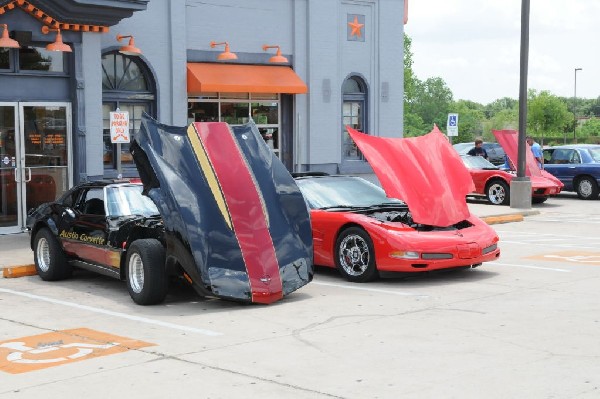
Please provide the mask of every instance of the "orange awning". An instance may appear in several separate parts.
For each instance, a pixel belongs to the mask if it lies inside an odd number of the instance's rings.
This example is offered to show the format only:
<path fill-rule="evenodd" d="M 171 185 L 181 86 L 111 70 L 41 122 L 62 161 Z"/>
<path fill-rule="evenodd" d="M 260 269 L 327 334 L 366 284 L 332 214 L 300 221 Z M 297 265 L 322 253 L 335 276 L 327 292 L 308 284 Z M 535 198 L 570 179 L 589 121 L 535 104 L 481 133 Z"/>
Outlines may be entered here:
<path fill-rule="evenodd" d="M 290 67 L 284 66 L 258 65 L 242 65 L 207 63 L 187 63 L 187 88 L 188 94 L 197 95 L 203 92 L 241 92 L 302 94 L 307 93 L 307 86 L 301 79 Z"/>

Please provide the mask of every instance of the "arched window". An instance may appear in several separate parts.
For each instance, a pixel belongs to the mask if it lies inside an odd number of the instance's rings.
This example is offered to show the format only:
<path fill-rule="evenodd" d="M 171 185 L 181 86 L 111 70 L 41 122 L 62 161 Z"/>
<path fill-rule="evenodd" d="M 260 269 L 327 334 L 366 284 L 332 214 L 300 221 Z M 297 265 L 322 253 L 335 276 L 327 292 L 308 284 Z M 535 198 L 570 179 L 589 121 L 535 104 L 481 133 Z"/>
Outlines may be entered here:
<path fill-rule="evenodd" d="M 142 112 L 146 112 L 154 117 L 156 112 L 156 86 L 152 75 L 147 66 L 140 57 L 127 56 L 114 51 L 102 55 L 103 122 L 103 133 L 104 153 L 103 157 L 105 177 L 114 177 L 119 173 L 118 169 L 120 164 L 123 177 L 136 176 L 137 172 L 129 151 L 129 144 L 121 144 L 121 151 L 117 151 L 118 145 L 110 143 L 110 112 L 117 110 L 129 112 L 129 131 L 131 136 L 139 129 Z"/>
<path fill-rule="evenodd" d="M 345 126 L 349 126 L 359 131 L 363 132 L 367 125 L 367 87 L 365 81 L 361 78 L 357 76 L 351 76 L 344 81 L 342 88 L 343 107 L 342 114 L 342 134 L 343 160 L 357 160 L 362 158 L 356 145 L 347 132 Z"/>

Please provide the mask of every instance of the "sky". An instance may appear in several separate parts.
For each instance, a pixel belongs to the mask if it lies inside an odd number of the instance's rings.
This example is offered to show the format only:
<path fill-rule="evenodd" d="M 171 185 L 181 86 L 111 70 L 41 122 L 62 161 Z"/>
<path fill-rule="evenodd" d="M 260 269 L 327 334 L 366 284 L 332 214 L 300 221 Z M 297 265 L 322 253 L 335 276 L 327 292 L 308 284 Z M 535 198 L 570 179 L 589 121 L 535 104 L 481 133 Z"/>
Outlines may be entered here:
<path fill-rule="evenodd" d="M 420 81 L 432 77 L 441 77 L 453 93 L 455 100 L 464 99 L 486 104 L 503 97 L 519 98 L 520 76 L 521 0 L 409 0 L 408 22 L 405 26 L 405 33 L 412 38 L 413 70 Z M 528 89 L 547 90 L 556 96 L 573 97 L 575 89 L 575 68 L 582 68 L 577 74 L 577 98 L 598 98 L 600 94 L 600 0 L 530 0 Z"/>

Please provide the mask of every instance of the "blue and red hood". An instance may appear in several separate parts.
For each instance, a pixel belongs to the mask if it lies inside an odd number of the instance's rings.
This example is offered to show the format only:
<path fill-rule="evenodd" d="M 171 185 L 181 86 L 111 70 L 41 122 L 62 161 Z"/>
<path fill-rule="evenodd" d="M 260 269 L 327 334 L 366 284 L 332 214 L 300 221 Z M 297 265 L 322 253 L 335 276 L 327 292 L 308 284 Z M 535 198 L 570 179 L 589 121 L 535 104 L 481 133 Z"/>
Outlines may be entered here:
<path fill-rule="evenodd" d="M 305 202 L 293 178 L 278 158 L 267 146 L 253 123 L 230 128 L 226 123 L 193 123 L 187 128 L 162 125 L 144 114 L 139 132 L 135 135 L 131 150 L 147 195 L 156 203 L 164 222 L 167 252 L 177 258 L 199 292 L 237 300 L 265 303 L 272 302 L 308 283 L 312 278 L 313 271 L 312 258 L 313 254 L 310 218 Z"/>
<path fill-rule="evenodd" d="M 371 136 L 347 127 L 348 132 L 373 169 L 388 197 L 401 199 L 408 204 L 414 221 L 418 223 L 441 227 L 447 227 L 469 218 L 470 212 L 466 202 L 466 195 L 475 190 L 474 184 L 469 172 L 456 151 L 452 147 L 443 133 L 435 126 L 431 132 L 423 136 L 411 138 L 390 138 Z"/>

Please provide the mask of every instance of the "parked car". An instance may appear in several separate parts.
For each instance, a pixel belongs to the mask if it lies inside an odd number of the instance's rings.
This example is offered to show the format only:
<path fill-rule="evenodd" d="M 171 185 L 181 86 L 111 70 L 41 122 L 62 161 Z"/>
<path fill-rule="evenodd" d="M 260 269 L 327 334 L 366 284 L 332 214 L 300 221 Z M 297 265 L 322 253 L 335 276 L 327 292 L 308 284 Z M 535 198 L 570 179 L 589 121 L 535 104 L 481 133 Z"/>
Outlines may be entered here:
<path fill-rule="evenodd" d="M 543 150 L 544 154 L 544 169 L 560 180 L 564 185 L 564 191 L 572 191 L 576 192 L 579 198 L 587 200 L 598 198 L 600 182 L 600 145 L 582 144 L 574 144 L 546 148 Z"/>
<path fill-rule="evenodd" d="M 487 261 L 499 259 L 498 237 L 492 228 L 476 217 L 472 216 L 446 227 L 431 226 L 415 222 L 407 204 L 400 200 L 387 197 L 383 189 L 359 177 L 347 176 L 296 176 L 296 180 L 310 210 L 313 233 L 314 264 L 337 269 L 348 281 L 365 282 L 377 278 L 380 271 L 408 272 L 412 273 L 461 267 L 476 267 Z"/>
<path fill-rule="evenodd" d="M 482 146 L 486 151 L 490 162 L 495 165 L 503 165 L 505 161 L 505 152 L 501 145 L 495 142 L 484 142 Z M 452 145 L 460 155 L 468 155 L 468 152 L 474 147 L 474 143 L 470 142 L 471 143 L 459 143 Z"/>
<path fill-rule="evenodd" d="M 506 205 L 510 204 L 510 183 L 516 175 L 515 171 L 507 170 L 503 170 L 487 161 L 483 157 L 466 155 L 461 158 L 468 169 L 475 185 L 475 190 L 472 194 L 485 196 L 491 204 L 500 205 Z M 554 196 L 561 192 L 562 184 L 552 176 L 541 170 L 542 176 L 530 176 L 530 180 L 532 185 L 532 203 L 544 203 L 550 196 Z"/>
<path fill-rule="evenodd" d="M 296 290 L 312 280 L 312 239 L 309 214 L 302 196 L 293 178 L 265 143 L 254 123 L 230 128 L 226 123 L 195 123 L 186 128 L 162 125 L 143 114 L 141 128 L 132 141 L 132 152 L 142 183 L 94 182 L 78 184 L 55 201 L 41 205 L 30 213 L 27 221 L 37 271 L 42 280 L 58 280 L 68 278 L 76 266 L 126 281 L 130 295 L 136 303 L 144 305 L 160 303 L 167 295 L 167 280 L 173 275 L 184 279 L 201 295 L 247 302 L 271 303 Z"/>

